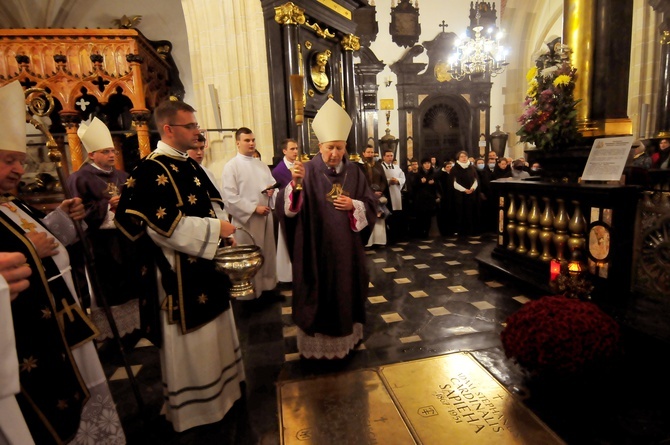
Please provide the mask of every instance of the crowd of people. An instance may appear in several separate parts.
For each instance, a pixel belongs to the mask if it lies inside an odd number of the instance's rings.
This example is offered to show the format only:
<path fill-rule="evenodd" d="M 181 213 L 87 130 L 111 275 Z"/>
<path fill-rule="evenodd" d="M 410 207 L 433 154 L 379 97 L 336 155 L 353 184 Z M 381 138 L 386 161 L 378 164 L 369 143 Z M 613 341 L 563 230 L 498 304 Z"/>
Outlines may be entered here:
<path fill-rule="evenodd" d="M 498 204 L 495 192 L 491 186 L 491 181 L 504 178 L 520 179 L 541 175 L 540 163 L 528 164 L 523 157 L 516 159 L 500 157 L 493 150 L 485 157 L 473 158 L 465 151 L 458 151 L 455 159 L 448 159 L 440 162 L 437 157 L 423 157 L 419 163 L 415 158 L 408 159 L 406 170 L 399 167 L 393 151 L 385 150 L 379 162 L 372 146 L 368 146 L 363 153 L 361 167 L 366 174 L 369 184 L 381 203 L 385 203 L 390 199 L 387 212 L 377 211 L 378 220 L 366 247 L 393 244 L 399 240 L 424 239 L 430 236 L 473 235 L 496 231 Z M 374 170 L 379 166 L 383 167 L 386 179 Z"/>
<path fill-rule="evenodd" d="M 362 340 L 369 281 L 365 248 L 432 236 L 473 235 L 495 231 L 499 207 L 492 181 L 508 178 L 522 179 L 540 175 L 541 165 L 521 159 L 499 158 L 494 151 L 476 159 L 459 150 L 454 159 L 411 158 L 403 169 L 390 149 L 379 154 L 371 144 L 363 150 L 361 163 L 350 160 L 347 142 L 353 121 L 344 109 L 329 98 L 315 115 L 311 127 L 318 141 L 318 152 L 308 163 L 299 157 L 300 147 L 294 138 L 281 141 L 282 158 L 273 169 L 261 160 L 252 129 L 241 127 L 235 133 L 237 152 L 218 175 L 202 166 L 208 142 L 197 121 L 195 108 L 181 101 L 164 101 L 152 113 L 161 141 L 130 173 L 115 168 L 117 151 L 107 126 L 98 117 L 81 124 L 77 133 L 88 155 L 87 162 L 66 180 L 71 196 L 46 216 L 15 196 L 26 156 L 25 101 L 22 86 L 16 81 L 0 88 L 0 103 L 7 112 L 2 124 L 4 141 L 0 148 L 0 229 L 4 233 L 0 259 L 1 352 L 0 443 L 125 443 L 125 438 L 93 340 L 102 334 L 85 309 L 108 305 L 115 320 L 130 300 L 141 334 L 159 348 L 165 403 L 162 413 L 177 432 L 220 421 L 242 395 L 245 370 L 230 297 L 231 280 L 216 268 L 215 257 L 220 248 L 249 242 L 260 246 L 265 262 L 254 277 L 254 291 L 242 305 L 277 298 L 280 283 L 290 283 L 299 354 L 306 360 L 335 360 L 347 357 Z M 632 156 L 643 168 L 668 168 L 670 153 L 668 139 L 661 139 L 658 151 Z M 90 242 L 96 262 L 87 261 L 84 241 Z"/>
<path fill-rule="evenodd" d="M 131 172 L 117 170 L 114 141 L 106 125 L 97 117 L 80 125 L 78 134 L 88 155 L 87 162 L 67 179 L 66 190 L 74 196 L 45 216 L 16 196 L 26 156 L 25 101 L 21 84 L 14 82 L 0 89 L 0 103 L 9 115 L 3 123 L 4 144 L 0 147 L 0 230 L 4 231 L 0 260 L 0 292 L 3 364 L 0 368 L 1 393 L 0 443 L 126 443 L 124 433 L 93 341 L 102 334 L 86 312 L 93 306 L 111 307 L 111 320 L 118 321 L 118 308 L 128 299 L 135 300 L 139 332 L 159 349 L 165 403 L 161 412 L 177 432 L 220 421 L 242 395 L 245 371 L 231 303 L 230 278 L 216 268 L 215 257 L 220 248 L 251 242 L 260 246 L 265 262 L 254 278 L 253 301 L 276 297 L 280 278 L 293 286 L 293 313 L 297 327 L 300 356 L 313 360 L 345 358 L 362 339 L 368 283 L 364 245 L 376 223 L 379 201 L 363 169 L 348 160 L 346 143 L 352 124 L 347 112 L 330 99 L 315 116 L 312 126 L 319 141 L 319 154 L 304 165 L 299 159 L 296 140 L 282 142 L 283 160 L 273 171 L 259 159 L 252 130 L 244 127 L 236 131 L 237 156 L 228 162 L 219 176 L 201 166 L 207 146 L 192 106 L 180 101 L 165 101 L 157 106 L 152 115 L 161 141 Z M 250 239 L 242 242 L 239 227 Z M 386 184 L 386 173 L 379 169 L 379 176 Z M 92 256 L 83 255 L 90 245 Z M 79 249 L 64 248 L 82 243 Z"/>
<path fill-rule="evenodd" d="M 659 178 L 662 185 L 665 181 L 663 174 L 656 178 L 654 177 L 655 171 L 670 169 L 670 138 L 661 138 L 657 140 L 651 139 L 641 140 L 637 140 L 632 143 L 631 155 L 624 171 L 627 176 L 627 182 L 629 183 L 653 188 L 657 186 Z"/>

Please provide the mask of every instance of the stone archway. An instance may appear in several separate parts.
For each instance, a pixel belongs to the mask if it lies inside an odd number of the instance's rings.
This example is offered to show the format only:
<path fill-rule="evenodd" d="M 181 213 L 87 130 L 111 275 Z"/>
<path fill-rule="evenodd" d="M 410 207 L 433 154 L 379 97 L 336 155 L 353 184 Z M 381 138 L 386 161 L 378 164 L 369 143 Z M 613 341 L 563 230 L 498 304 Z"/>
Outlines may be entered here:
<path fill-rule="evenodd" d="M 416 117 L 415 125 L 417 129 L 416 134 L 418 143 L 415 155 L 417 159 L 424 157 L 436 157 L 440 163 L 448 159 L 453 159 L 458 151 L 463 150 L 470 152 L 471 147 L 470 138 L 472 131 L 472 118 L 469 104 L 461 95 L 451 94 L 430 96 L 422 101 L 415 111 Z"/>
<path fill-rule="evenodd" d="M 447 103 L 438 103 L 427 109 L 420 118 L 421 126 L 421 137 L 422 157 L 435 157 L 441 162 L 451 158 L 459 150 L 456 148 L 462 145 L 462 134 L 460 119 L 457 111 Z"/>

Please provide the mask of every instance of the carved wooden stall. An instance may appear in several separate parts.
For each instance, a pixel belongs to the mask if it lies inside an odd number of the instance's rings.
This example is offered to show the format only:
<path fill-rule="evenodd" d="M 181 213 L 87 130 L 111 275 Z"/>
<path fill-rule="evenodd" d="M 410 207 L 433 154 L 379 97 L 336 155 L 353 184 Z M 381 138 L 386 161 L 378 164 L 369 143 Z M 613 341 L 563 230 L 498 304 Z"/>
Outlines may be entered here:
<path fill-rule="evenodd" d="M 301 1 L 289 2 L 273 0 L 262 0 L 265 24 L 269 70 L 273 132 L 275 142 L 290 137 L 303 141 L 303 153 L 313 154 L 318 151 L 316 138 L 311 128 L 311 121 L 325 101 L 330 97 L 343 106 L 352 119 L 354 125 L 348 141 L 348 147 L 358 147 L 362 139 L 356 102 L 357 94 L 354 75 L 353 52 L 360 49 L 360 39 L 355 35 L 356 25 L 351 11 L 367 3 L 362 1 L 345 0 Z M 296 125 L 295 112 L 290 84 L 290 75 L 302 75 L 304 79 L 304 125 Z M 282 152 L 275 145 L 275 162 L 282 158 Z"/>
<path fill-rule="evenodd" d="M 93 115 L 102 118 L 112 131 L 124 131 L 136 137 L 136 158 L 144 157 L 151 152 L 149 129 L 150 112 L 158 102 L 169 97 L 171 83 L 179 83 L 166 57 L 171 47 L 167 41 L 158 49 L 136 29 L 1 29 L 0 34 L 0 86 L 18 79 L 25 90 L 32 88 L 46 90 L 54 98 L 54 109 L 50 114 L 49 131 L 56 136 L 66 169 L 77 170 L 87 157 L 77 133 L 79 123 Z M 124 168 L 123 159 L 120 155 L 116 168 Z M 41 202 L 37 192 L 34 201 Z"/>

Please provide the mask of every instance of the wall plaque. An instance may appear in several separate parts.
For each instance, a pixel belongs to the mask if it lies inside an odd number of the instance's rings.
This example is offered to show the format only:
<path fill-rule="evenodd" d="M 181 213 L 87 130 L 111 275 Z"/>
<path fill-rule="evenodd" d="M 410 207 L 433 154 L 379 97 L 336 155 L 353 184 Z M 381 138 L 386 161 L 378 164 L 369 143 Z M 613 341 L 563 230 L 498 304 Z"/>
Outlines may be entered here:
<path fill-rule="evenodd" d="M 389 31 L 392 37 L 392 41 L 399 46 L 408 47 L 416 44 L 421 33 L 421 26 L 419 22 L 419 10 L 408 0 L 400 0 L 396 8 L 391 8 L 391 22 L 389 26 Z"/>

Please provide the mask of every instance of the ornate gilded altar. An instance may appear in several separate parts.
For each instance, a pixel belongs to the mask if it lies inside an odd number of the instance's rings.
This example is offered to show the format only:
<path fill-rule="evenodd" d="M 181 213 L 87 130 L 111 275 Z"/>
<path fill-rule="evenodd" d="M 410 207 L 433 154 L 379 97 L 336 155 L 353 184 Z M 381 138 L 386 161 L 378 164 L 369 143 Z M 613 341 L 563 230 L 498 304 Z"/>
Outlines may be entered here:
<path fill-rule="evenodd" d="M 329 97 L 344 107 L 354 123 L 348 142 L 348 147 L 360 147 L 362 141 L 356 100 L 357 94 L 354 78 L 353 52 L 360 50 L 360 38 L 354 34 L 356 23 L 353 19 L 353 12 L 366 2 L 347 0 L 300 1 L 262 0 L 265 24 L 269 68 L 273 132 L 275 141 L 290 137 L 302 142 L 303 153 L 315 154 L 318 150 L 316 138 L 311 128 L 311 122 L 318 110 Z M 288 81 L 297 74 L 304 77 L 304 125 L 295 124 L 294 98 Z M 275 161 L 284 156 L 277 146 L 275 152 Z"/>

